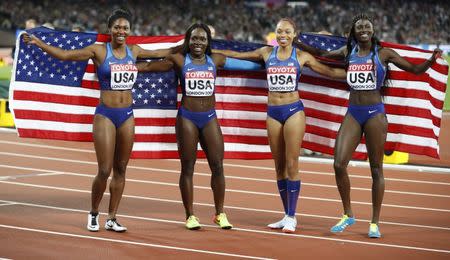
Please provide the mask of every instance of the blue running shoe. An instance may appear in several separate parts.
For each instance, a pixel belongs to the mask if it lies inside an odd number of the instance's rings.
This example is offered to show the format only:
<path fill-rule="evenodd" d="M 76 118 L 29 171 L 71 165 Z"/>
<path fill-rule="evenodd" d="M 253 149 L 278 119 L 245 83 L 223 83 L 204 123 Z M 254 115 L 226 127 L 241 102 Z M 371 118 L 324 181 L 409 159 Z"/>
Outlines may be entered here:
<path fill-rule="evenodd" d="M 368 234 L 369 238 L 379 238 L 381 237 L 381 233 L 380 233 L 378 225 L 374 223 L 370 223 L 369 230 Z"/>
<path fill-rule="evenodd" d="M 339 222 L 334 226 L 332 227 L 330 231 L 334 233 L 341 232 L 342 232 L 349 226 L 354 224 L 355 222 L 355 218 L 353 217 L 348 217 L 347 215 L 343 215 L 343 216 Z"/>

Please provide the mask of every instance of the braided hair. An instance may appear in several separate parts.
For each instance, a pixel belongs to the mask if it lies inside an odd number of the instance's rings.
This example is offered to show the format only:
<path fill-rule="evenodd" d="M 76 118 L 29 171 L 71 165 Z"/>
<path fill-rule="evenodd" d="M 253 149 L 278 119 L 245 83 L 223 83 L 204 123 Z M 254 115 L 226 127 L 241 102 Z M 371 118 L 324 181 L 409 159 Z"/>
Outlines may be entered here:
<path fill-rule="evenodd" d="M 108 23 L 108 28 L 111 28 L 114 22 L 119 19 L 122 18 L 126 19 L 129 22 L 130 26 L 130 30 L 132 26 L 132 16 L 131 12 L 126 9 L 122 8 L 123 9 L 118 9 L 114 10 L 112 14 L 109 16 L 107 21 Z"/>
<path fill-rule="evenodd" d="M 357 40 L 355 34 L 355 24 L 360 20 L 367 20 L 373 25 L 374 23 L 371 17 L 364 13 L 360 13 L 353 18 L 351 27 L 346 46 L 347 50 L 347 55 L 345 58 L 345 70 L 347 70 L 349 65 L 350 56 L 353 48 L 357 45 Z M 371 58 L 373 66 L 372 67 L 372 72 L 376 75 L 375 51 L 375 50 L 379 50 L 383 48 L 380 44 L 379 40 L 374 33 L 371 38 L 371 46 L 370 50 L 372 54 Z M 388 87 L 388 80 L 389 70 L 386 64 L 386 74 L 385 79 L 382 86 Z"/>

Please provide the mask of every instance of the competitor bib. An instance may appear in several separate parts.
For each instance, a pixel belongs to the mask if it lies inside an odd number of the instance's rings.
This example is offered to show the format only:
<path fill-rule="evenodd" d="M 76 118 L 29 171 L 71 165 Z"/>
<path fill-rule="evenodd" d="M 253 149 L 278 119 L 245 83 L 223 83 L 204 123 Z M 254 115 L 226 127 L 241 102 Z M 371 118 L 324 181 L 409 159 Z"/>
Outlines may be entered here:
<path fill-rule="evenodd" d="M 267 79 L 269 91 L 282 92 L 291 92 L 296 90 L 297 82 L 297 68 L 292 66 L 275 66 L 267 68 Z"/>
<path fill-rule="evenodd" d="M 188 70 L 185 74 L 185 92 L 187 96 L 212 96 L 214 92 L 215 84 L 214 74 L 209 71 L 194 71 L 190 72 Z"/>
<path fill-rule="evenodd" d="M 347 82 L 351 89 L 356 90 L 375 90 L 377 86 L 376 84 L 375 75 L 373 71 L 373 63 L 366 63 L 364 64 L 350 64 L 348 68 L 347 75 Z"/>
<path fill-rule="evenodd" d="M 111 73 L 111 78 L 110 85 L 112 90 L 131 90 L 137 78 L 138 71 L 136 66 L 133 64 L 112 64 L 110 65 Z"/>

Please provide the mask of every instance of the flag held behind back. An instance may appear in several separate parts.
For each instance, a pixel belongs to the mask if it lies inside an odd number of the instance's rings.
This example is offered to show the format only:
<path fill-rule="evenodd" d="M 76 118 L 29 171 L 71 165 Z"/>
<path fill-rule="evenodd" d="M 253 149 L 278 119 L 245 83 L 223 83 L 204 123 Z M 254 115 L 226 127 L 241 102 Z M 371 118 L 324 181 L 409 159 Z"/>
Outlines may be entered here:
<path fill-rule="evenodd" d="M 99 97 L 98 83 L 93 62 L 59 61 L 42 52 L 39 48 L 25 44 L 18 39 L 10 91 L 10 101 L 19 135 L 25 137 L 85 141 L 91 141 L 93 116 Z M 448 65 L 441 59 L 423 75 L 412 75 L 392 66 L 392 86 L 388 88 L 385 101 L 389 127 L 386 149 L 422 154 L 434 157 L 438 156 L 438 139 L 447 77 Z M 217 113 L 224 137 L 226 158 L 255 159 L 271 158 L 265 125 L 267 96 L 266 78 L 264 71 L 230 71 L 220 70 L 216 82 Z M 176 104 L 180 101 L 181 96 L 175 73 L 171 71 L 166 73 L 139 73 L 138 79 L 132 91 L 136 126 L 135 142 L 132 154 L 133 158 L 178 158 L 175 131 Z M 349 102 L 346 82 L 322 77 L 307 69 L 303 69 L 300 81 L 300 96 L 305 105 L 307 124 L 303 147 L 332 155 L 337 132 Z M 110 39 L 107 35 L 54 31 L 37 30 L 32 32 L 51 45 L 69 49 L 79 49 L 91 44 L 102 44 Z M 146 49 L 166 48 L 179 44 L 183 40 L 181 36 L 130 36 L 127 40 L 128 44 L 137 44 Z M 431 56 L 429 52 L 400 45 L 383 43 L 384 46 L 392 48 L 412 62 L 419 63 Z M 319 47 L 340 48 L 343 38 L 308 34 L 302 34 Z M 260 48 L 260 44 L 225 41 L 213 41 L 213 48 L 244 51 Z M 356 158 L 366 158 L 365 144 L 360 144 L 354 154 Z"/>

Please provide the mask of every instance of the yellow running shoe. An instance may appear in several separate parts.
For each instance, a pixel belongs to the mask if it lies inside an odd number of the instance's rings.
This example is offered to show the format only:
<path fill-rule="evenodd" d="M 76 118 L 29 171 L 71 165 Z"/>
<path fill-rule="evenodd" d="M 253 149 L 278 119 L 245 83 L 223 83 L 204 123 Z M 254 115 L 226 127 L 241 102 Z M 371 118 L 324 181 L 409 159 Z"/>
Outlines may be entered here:
<path fill-rule="evenodd" d="M 197 230 L 201 228 L 201 226 L 199 222 L 199 219 L 193 215 L 191 215 L 186 221 L 185 227 L 190 230 Z"/>
<path fill-rule="evenodd" d="M 231 229 L 233 227 L 231 223 L 230 224 L 225 213 L 221 213 L 218 215 L 214 216 L 214 223 L 220 226 L 220 228 L 225 229 Z"/>

